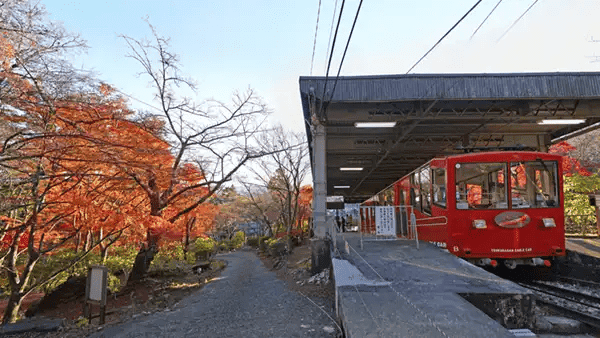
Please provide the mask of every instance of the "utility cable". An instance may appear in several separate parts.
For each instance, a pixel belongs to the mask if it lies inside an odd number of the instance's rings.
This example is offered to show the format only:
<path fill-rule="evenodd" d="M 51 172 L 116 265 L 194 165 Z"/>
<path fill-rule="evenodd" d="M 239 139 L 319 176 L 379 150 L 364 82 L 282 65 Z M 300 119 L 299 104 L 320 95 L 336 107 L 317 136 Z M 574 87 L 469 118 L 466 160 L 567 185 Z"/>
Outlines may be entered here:
<path fill-rule="evenodd" d="M 324 86 L 323 91 L 320 109 L 319 110 L 318 117 L 322 114 L 324 107 L 323 105 L 328 81 L 329 72 L 333 56 L 334 49 L 336 40 L 337 39 L 337 35 L 341 21 L 341 17 L 342 17 L 345 0 L 343 0 L 342 3 L 335 32 L 332 44 L 327 68 L 326 73 Z"/>
<path fill-rule="evenodd" d="M 332 37 L 333 33 L 333 29 L 335 22 L 335 18 L 337 11 L 337 6 L 338 0 L 336 0 L 334 6 L 333 16 L 332 17 L 330 29 L 330 34 L 329 36 L 327 50 L 325 55 L 328 55 L 330 51 Z M 324 68 L 326 67 L 327 61 L 327 56 L 325 59 L 325 63 Z"/>
<path fill-rule="evenodd" d="M 474 36 L 482 26 L 496 9 L 500 4 L 503 0 L 499 0 L 497 4 L 495 6 L 486 17 L 473 33 L 470 38 L 471 40 Z"/>
<path fill-rule="evenodd" d="M 314 63 L 315 52 L 316 46 L 317 37 L 319 22 L 321 6 L 321 0 L 319 0 L 318 10 L 317 17 L 315 33 L 314 38 L 313 48 L 311 61 L 310 74 L 312 76 L 313 67 Z"/>
<path fill-rule="evenodd" d="M 357 20 L 363 1 L 364 0 L 361 0 L 358 7 L 354 20 L 345 48 L 335 80 L 331 93 L 330 97 L 328 101 L 331 101 L 333 97 L 335 90 L 340 74 L 341 70 L 349 45 Z"/>
<path fill-rule="evenodd" d="M 513 23 L 496 42 L 498 42 L 512 29 L 521 18 L 538 2 L 538 0 L 535 0 L 519 18 L 513 22 Z"/>
<path fill-rule="evenodd" d="M 479 0 L 475 5 L 473 5 L 469 11 L 463 15 L 463 17 L 457 22 L 440 38 L 436 44 L 432 47 L 414 64 L 406 73 L 407 74 L 411 72 L 432 50 L 458 25 L 461 21 L 467 17 L 469 13 L 475 9 L 482 1 L 483 0 Z"/>

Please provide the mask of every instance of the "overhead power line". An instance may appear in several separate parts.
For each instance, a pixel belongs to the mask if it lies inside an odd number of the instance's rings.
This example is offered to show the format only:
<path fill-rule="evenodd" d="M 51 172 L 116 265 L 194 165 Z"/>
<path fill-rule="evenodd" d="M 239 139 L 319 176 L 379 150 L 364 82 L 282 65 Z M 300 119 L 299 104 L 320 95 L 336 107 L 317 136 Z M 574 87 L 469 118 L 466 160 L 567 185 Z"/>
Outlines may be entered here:
<path fill-rule="evenodd" d="M 324 65 L 325 67 L 328 61 L 327 55 L 329 54 L 330 50 L 333 32 L 333 28 L 335 24 L 335 19 L 337 11 L 337 6 L 338 0 L 336 0 L 334 5 L 334 9 L 330 27 L 330 34 L 328 40 L 328 44 L 326 54 L 325 63 Z"/>
<path fill-rule="evenodd" d="M 341 70 L 346 54 L 352 36 L 357 20 L 363 1 L 364 0 L 361 0 L 358 7 L 353 23 L 345 48 L 335 80 L 331 93 L 329 100 L 330 102 L 333 97 L 335 90 L 341 71 Z"/>
<path fill-rule="evenodd" d="M 524 16 L 538 1 L 539 0 L 535 0 L 525 11 L 520 17 L 516 19 L 513 23 L 496 42 L 498 42 L 514 27 L 518 21 L 520 21 Z"/>
<path fill-rule="evenodd" d="M 342 17 L 345 0 L 343 0 L 342 3 L 340 11 L 336 28 L 332 44 L 326 72 L 325 80 L 322 97 L 321 108 L 319 111 L 320 116 L 322 112 L 324 107 L 323 106 L 323 101 L 325 97 L 328 80 L 329 72 L 333 56 L 334 49 L 336 40 L 337 39 L 337 35 L 341 21 L 341 17 Z"/>
<path fill-rule="evenodd" d="M 500 4 L 503 0 L 499 0 L 497 4 L 495 6 L 486 17 L 473 33 L 470 38 L 471 40 L 473 37 L 487 20 Z"/>
<path fill-rule="evenodd" d="M 317 17 L 315 33 L 314 38 L 313 48 L 311 61 L 310 74 L 312 76 L 313 67 L 315 54 L 316 45 L 317 37 L 319 22 L 321 6 L 321 0 L 319 0 Z"/>
<path fill-rule="evenodd" d="M 482 1 L 483 0 L 479 0 L 475 5 L 473 5 L 469 11 L 463 15 L 464 16 L 450 28 L 426 53 L 406 72 L 407 75 L 411 71 L 429 54 L 443 39 L 450 34 L 450 33 L 461 21 L 467 17 L 469 13 L 475 9 Z"/>

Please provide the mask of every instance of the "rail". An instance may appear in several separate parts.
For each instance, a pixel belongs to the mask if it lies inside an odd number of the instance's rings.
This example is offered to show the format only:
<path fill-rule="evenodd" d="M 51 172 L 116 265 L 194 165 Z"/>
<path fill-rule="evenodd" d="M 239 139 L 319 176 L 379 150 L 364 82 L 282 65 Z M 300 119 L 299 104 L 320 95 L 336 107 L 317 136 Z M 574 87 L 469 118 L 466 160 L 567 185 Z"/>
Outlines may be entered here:
<path fill-rule="evenodd" d="M 360 228 L 359 226 L 361 248 L 362 250 L 363 237 L 363 233 L 375 233 L 376 238 L 390 236 L 395 238 L 400 237 L 408 239 L 415 239 L 417 248 L 419 248 L 417 227 L 442 226 L 449 224 L 446 216 L 434 216 L 417 219 L 414 213 L 414 207 L 405 205 L 397 206 L 360 206 Z M 377 215 L 377 207 L 381 210 L 386 210 L 385 215 Z"/>
<path fill-rule="evenodd" d="M 447 225 L 447 217 L 445 216 L 435 216 L 417 219 L 414 213 L 415 212 L 411 212 L 410 218 L 411 220 L 411 226 L 413 229 L 413 233 L 415 237 L 416 247 L 418 250 L 419 248 L 418 235 L 417 227 Z M 433 219 L 444 219 L 443 223 L 434 223 L 418 224 L 419 221 L 429 221 Z"/>

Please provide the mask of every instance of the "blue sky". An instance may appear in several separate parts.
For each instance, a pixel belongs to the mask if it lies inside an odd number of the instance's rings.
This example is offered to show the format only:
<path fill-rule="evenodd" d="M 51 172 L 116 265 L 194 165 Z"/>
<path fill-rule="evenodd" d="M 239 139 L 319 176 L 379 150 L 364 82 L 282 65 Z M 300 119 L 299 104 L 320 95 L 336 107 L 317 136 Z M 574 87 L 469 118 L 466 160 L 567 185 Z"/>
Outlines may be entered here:
<path fill-rule="evenodd" d="M 143 18 L 147 18 L 160 34 L 171 38 L 172 51 L 178 54 L 185 74 L 196 80 L 198 86 L 197 101 L 212 98 L 227 102 L 234 91 L 252 88 L 265 100 L 274 112 L 273 119 L 291 130 L 304 131 L 298 85 L 299 76 L 311 75 L 311 61 L 319 0 L 286 1 L 276 0 L 166 0 L 74 1 L 40 0 L 46 7 L 51 20 L 61 21 L 67 30 L 79 34 L 89 43 L 89 51 L 75 59 L 75 64 L 96 71 L 100 79 L 145 102 L 153 103 L 147 77 L 136 77 L 141 68 L 133 60 L 126 57 L 127 47 L 119 33 L 138 39 L 150 36 L 150 31 Z M 600 55 L 600 41 L 600 0 L 539 0 L 526 15 L 503 37 L 508 28 L 536 0 L 504 0 L 472 39 L 472 34 L 498 1 L 483 0 L 479 6 L 426 58 L 411 73 L 545 72 L 566 71 L 600 71 L 600 64 L 591 56 Z M 474 4 L 476 0 L 411 0 L 371 0 L 364 1 L 342 70 L 342 75 L 403 74 Z M 328 44 L 335 0 L 321 0 L 321 12 L 312 75 L 325 75 Z M 346 0 L 330 74 L 336 73 L 359 0 Z M 148 109 L 138 102 L 131 101 L 132 107 Z M 338 11 L 342 0 L 338 0 Z"/>

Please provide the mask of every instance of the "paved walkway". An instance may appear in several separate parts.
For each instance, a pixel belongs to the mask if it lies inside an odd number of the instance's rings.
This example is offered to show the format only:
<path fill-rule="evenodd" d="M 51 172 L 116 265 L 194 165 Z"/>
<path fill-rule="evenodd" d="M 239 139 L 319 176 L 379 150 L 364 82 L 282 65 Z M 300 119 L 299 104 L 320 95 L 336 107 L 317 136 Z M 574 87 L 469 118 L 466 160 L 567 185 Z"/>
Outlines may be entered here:
<path fill-rule="evenodd" d="M 210 283 L 197 293 L 181 301 L 173 310 L 159 312 L 116 326 L 107 328 L 91 337 L 284 337 L 335 337 L 335 325 L 325 313 L 299 293 L 288 290 L 284 282 L 278 279 L 274 272 L 267 270 L 254 252 L 244 250 L 222 255 L 217 258 L 227 260 L 228 265 L 218 280 Z M 331 302 L 319 299 L 311 299 L 318 304 L 331 312 Z"/>

